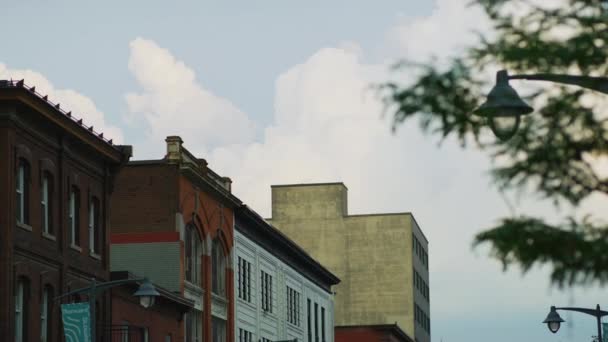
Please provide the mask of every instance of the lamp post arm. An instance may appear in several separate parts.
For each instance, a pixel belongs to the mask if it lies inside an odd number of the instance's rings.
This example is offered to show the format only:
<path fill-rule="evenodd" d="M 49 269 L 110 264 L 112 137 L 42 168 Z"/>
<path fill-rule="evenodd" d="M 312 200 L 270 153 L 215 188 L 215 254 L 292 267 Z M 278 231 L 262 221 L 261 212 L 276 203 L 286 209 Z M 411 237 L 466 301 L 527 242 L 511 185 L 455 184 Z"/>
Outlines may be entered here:
<path fill-rule="evenodd" d="M 599 318 L 608 315 L 608 312 L 603 310 L 595 309 L 580 308 L 572 307 L 557 307 L 556 310 L 573 311 L 579 312 L 591 315 Z"/>
<path fill-rule="evenodd" d="M 511 75 L 508 76 L 509 79 L 521 79 L 543 81 L 579 86 L 583 88 L 589 89 L 603 93 L 608 95 L 608 77 L 575 76 L 573 75 L 557 74 L 542 73 L 538 74 L 533 74 Z"/>
<path fill-rule="evenodd" d="M 113 287 L 131 283 L 135 283 L 139 282 L 144 281 L 145 278 L 141 278 L 137 279 L 126 279 L 106 282 L 104 283 L 95 283 L 95 286 L 92 286 L 84 288 L 77 289 L 61 295 L 54 298 L 54 300 L 58 300 L 65 297 L 70 295 L 82 293 L 86 293 L 89 295 L 92 290 L 94 290 L 96 294 L 105 290 Z"/>

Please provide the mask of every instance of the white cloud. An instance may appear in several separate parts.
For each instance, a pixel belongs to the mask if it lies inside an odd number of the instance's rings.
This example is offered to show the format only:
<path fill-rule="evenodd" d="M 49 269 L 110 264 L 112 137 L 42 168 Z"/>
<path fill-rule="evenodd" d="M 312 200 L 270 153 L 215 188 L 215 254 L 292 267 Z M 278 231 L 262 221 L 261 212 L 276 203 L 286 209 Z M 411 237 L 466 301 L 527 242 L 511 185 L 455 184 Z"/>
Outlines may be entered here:
<path fill-rule="evenodd" d="M 240 110 L 229 101 L 216 95 L 205 89 L 197 82 L 194 72 L 181 61 L 177 60 L 168 50 L 159 47 L 154 41 L 138 38 L 130 43 L 129 69 L 143 89 L 141 93 L 130 93 L 125 96 L 130 113 L 129 121 L 141 119 L 148 127 L 150 140 L 142 152 L 149 154 L 162 143 L 162 137 L 170 135 L 181 135 L 188 145 L 198 148 L 211 148 L 225 145 L 251 142 L 255 132 L 254 123 Z"/>
<path fill-rule="evenodd" d="M 380 119 L 382 105 L 368 86 L 387 77 L 387 65 L 362 63 L 364 52 L 355 42 L 342 43 L 335 48 L 324 48 L 279 75 L 275 84 L 274 120 L 263 132 L 261 140 L 253 141 L 251 120 L 226 100 L 212 94 L 197 83 L 193 71 L 150 40 L 136 39 L 131 45 L 130 69 L 144 90 L 140 95 L 128 95 L 129 108 L 136 117 L 140 115 L 150 128 L 150 137 L 160 142 L 168 134 L 180 134 L 190 150 L 209 161 L 211 168 L 233 179 L 235 194 L 264 216 L 270 216 L 270 184 L 342 181 L 349 187 L 350 213 L 412 211 L 431 242 L 431 272 L 432 310 L 435 318 L 455 317 L 463 311 L 491 314 L 498 308 L 507 312 L 540 309 L 542 316 L 549 301 L 566 303 L 566 296 L 560 292 L 549 293 L 547 270 L 539 270 L 523 278 L 518 271 L 502 273 L 499 263 L 488 258 L 485 250 L 471 251 L 471 243 L 475 233 L 494 224 L 496 219 L 509 215 L 509 210 L 486 173 L 490 166 L 489 158 L 480 151 L 461 149 L 455 141 L 449 140 L 437 149 L 436 138 L 422 135 L 415 121 L 404 124 L 396 135 L 391 135 L 388 123 Z M 391 39 L 399 45 L 403 57 L 422 61 L 432 55 L 442 57 L 453 53 L 476 37 L 470 33 L 473 28 L 485 29 L 487 21 L 478 9 L 467 7 L 468 0 L 439 0 L 434 12 L 428 17 L 416 18 L 388 32 Z M 549 204 L 523 198 L 517 205 L 517 212 L 551 217 L 555 211 Z M 602 298 L 597 292 L 591 291 L 586 298 Z M 218 120 L 219 116 L 231 117 L 230 124 Z"/>
<path fill-rule="evenodd" d="M 0 63 L 0 79 L 10 79 L 17 80 L 24 79 L 26 84 L 30 86 L 35 86 L 38 93 L 48 96 L 49 101 L 60 104 L 62 109 L 72 112 L 75 117 L 83 119 L 83 123 L 88 126 L 94 126 L 94 130 L 99 133 L 103 132 L 105 137 L 109 139 L 113 139 L 114 143 L 123 143 L 123 137 L 122 130 L 118 127 L 107 123 L 103 112 L 97 108 L 95 104 L 90 98 L 71 89 L 57 89 L 48 79 L 38 72 L 30 70 L 10 69 L 4 64 Z"/>

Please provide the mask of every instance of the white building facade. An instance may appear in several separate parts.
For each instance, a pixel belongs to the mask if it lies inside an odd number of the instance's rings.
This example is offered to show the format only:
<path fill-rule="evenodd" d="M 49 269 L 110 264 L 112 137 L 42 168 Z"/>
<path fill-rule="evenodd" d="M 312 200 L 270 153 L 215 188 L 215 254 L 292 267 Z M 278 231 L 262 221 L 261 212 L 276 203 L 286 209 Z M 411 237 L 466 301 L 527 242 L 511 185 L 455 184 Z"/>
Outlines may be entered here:
<path fill-rule="evenodd" d="M 233 258 L 234 272 L 235 342 L 263 342 L 286 341 L 311 342 L 334 342 L 334 312 L 331 286 L 338 283 L 339 279 L 313 259 L 294 243 L 266 222 L 249 208 L 245 207 L 241 211 L 236 213 Z"/>

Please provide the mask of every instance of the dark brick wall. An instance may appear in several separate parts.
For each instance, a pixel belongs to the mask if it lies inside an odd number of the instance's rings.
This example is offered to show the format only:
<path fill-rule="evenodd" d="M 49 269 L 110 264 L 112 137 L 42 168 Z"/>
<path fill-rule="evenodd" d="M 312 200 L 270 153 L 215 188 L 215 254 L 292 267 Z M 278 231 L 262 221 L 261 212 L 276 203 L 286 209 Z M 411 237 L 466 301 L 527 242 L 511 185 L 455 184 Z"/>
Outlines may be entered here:
<path fill-rule="evenodd" d="M 128 165 L 121 170 L 116 178 L 115 189 L 113 193 L 111 208 L 112 213 L 111 222 L 111 233 L 138 233 L 168 231 L 176 231 L 175 222 L 175 215 L 177 211 L 178 195 L 177 166 L 160 163 L 151 165 Z"/>
<path fill-rule="evenodd" d="M 59 113 L 43 114 L 34 110 L 27 101 L 0 99 L 0 301 L 0 333 L 6 341 L 14 340 L 14 289 L 18 278 L 27 280 L 26 299 L 27 341 L 40 341 L 40 300 L 45 286 L 51 287 L 53 296 L 88 285 L 88 279 L 94 277 L 101 281 L 109 281 L 109 232 L 107 228 L 107 220 L 111 182 L 111 169 L 118 167 L 118 160 L 112 161 L 102 156 L 93 146 L 76 138 L 72 132 L 50 121 L 45 115 L 64 115 Z M 29 189 L 29 205 L 28 225 L 17 224 L 16 214 L 16 173 L 19 157 L 27 160 L 30 167 L 30 177 L 26 185 Z M 77 185 L 80 190 L 80 248 L 69 247 L 68 204 L 70 185 Z M 53 235 L 44 235 L 42 229 L 41 187 L 43 171 L 47 171 L 52 175 L 51 214 Z M 94 195 L 100 201 L 99 216 L 99 234 L 100 248 L 98 256 L 92 256 L 89 248 L 88 215 L 89 199 Z M 61 341 L 60 301 L 51 306 L 51 334 L 48 341 Z M 109 296 L 100 296 L 100 321 L 109 321 Z M 78 134 L 89 134 L 84 129 Z"/>

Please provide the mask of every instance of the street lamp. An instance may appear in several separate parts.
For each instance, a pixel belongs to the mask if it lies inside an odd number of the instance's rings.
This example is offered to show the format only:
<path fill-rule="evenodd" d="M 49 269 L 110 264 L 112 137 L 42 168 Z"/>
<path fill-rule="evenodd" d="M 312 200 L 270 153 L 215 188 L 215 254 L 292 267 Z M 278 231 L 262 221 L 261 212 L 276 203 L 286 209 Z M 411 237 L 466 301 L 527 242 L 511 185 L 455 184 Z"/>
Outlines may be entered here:
<path fill-rule="evenodd" d="M 505 141 L 511 138 L 516 132 L 519 127 L 521 116 L 531 113 L 534 109 L 525 103 L 516 92 L 509 84 L 509 79 L 520 79 L 546 81 L 564 84 L 575 85 L 603 93 L 608 95 L 608 77 L 602 77 L 578 76 L 554 74 L 539 74 L 509 75 L 506 70 L 499 70 L 496 76 L 496 83 L 489 93 L 485 102 L 473 112 L 476 115 L 486 118 L 490 127 L 496 136 L 501 140 Z"/>
<path fill-rule="evenodd" d="M 147 278 L 133 279 L 127 279 L 98 283 L 94 277 L 90 287 L 82 288 L 74 290 L 54 298 L 56 300 L 60 299 L 67 296 L 75 294 L 86 294 L 88 297 L 91 321 L 91 336 L 92 342 L 95 342 L 96 338 L 96 302 L 95 300 L 97 295 L 110 288 L 122 285 L 136 283 L 141 283 L 140 287 L 133 295 L 139 298 L 141 307 L 148 308 L 154 304 L 156 297 L 160 296 L 160 293 L 156 290 L 154 286 Z"/>
<path fill-rule="evenodd" d="M 604 316 L 608 315 L 607 311 L 600 310 L 599 303 L 595 309 L 580 308 L 572 307 L 565 307 L 557 308 L 552 305 L 550 311 L 543 323 L 546 323 L 549 329 L 552 333 L 556 333 L 559 330 L 561 323 L 565 321 L 561 318 L 557 312 L 557 310 L 572 311 L 580 312 L 591 315 L 595 317 L 597 321 L 598 337 L 600 342 L 602 342 L 601 319 Z"/>

